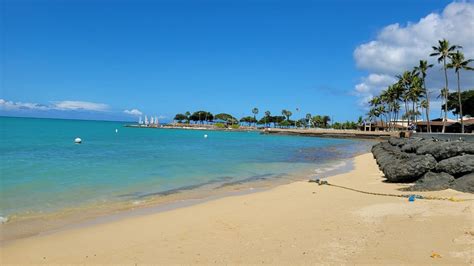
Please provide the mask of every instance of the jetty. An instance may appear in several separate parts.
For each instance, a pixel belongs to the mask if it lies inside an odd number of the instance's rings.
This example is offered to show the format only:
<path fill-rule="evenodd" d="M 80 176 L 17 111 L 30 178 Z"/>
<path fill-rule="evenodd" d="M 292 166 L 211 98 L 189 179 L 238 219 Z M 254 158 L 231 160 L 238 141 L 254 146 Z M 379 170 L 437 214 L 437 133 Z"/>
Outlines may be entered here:
<path fill-rule="evenodd" d="M 390 132 L 388 131 L 372 131 L 350 130 L 322 129 L 295 129 L 273 128 L 266 128 L 261 131 L 263 135 L 264 134 L 287 135 L 294 135 L 314 137 L 342 138 L 346 138 L 381 139 L 387 139 L 391 137 L 398 137 L 401 132 L 395 131 Z"/>

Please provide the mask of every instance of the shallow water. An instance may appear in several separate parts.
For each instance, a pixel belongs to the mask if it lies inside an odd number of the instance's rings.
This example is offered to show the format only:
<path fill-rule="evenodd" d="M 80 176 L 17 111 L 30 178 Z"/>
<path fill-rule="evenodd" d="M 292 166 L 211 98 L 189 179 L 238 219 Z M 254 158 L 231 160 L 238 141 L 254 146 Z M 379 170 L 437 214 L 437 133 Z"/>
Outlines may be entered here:
<path fill-rule="evenodd" d="M 189 190 L 214 183 L 216 187 L 256 180 L 269 180 L 290 177 L 298 172 L 315 173 L 344 162 L 355 154 L 368 150 L 370 142 L 353 140 L 286 136 L 262 135 L 257 132 L 233 132 L 163 129 L 126 128 L 119 122 L 19 118 L 0 117 L 0 150 L 1 158 L 0 171 L 1 175 L 0 216 L 5 217 L 28 215 L 36 215 L 85 206 L 115 204 L 122 201 L 139 201 L 148 197 L 168 194 L 185 189 Z M 74 144 L 75 137 L 82 137 L 83 144 Z M 210 137 L 204 138 L 204 133 Z"/>

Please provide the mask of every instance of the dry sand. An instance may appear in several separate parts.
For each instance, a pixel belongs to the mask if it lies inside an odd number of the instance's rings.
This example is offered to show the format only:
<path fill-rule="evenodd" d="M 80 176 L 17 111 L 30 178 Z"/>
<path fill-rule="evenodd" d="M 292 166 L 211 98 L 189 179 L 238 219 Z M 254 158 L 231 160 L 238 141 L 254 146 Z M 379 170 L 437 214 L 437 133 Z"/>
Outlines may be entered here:
<path fill-rule="evenodd" d="M 222 264 L 253 263 L 290 264 L 337 263 L 456 264 L 472 264 L 474 255 L 474 219 L 473 215 L 474 201 L 454 202 L 450 201 L 418 200 L 411 202 L 404 198 L 368 195 L 329 186 L 319 186 L 314 183 L 296 182 L 261 192 L 222 198 L 187 207 L 78 228 L 64 230 L 50 234 L 17 240 L 1 247 L 1 264 L 12 263 L 155 263 L 164 264 L 181 263 Z M 355 157 L 355 169 L 351 172 L 329 178 L 330 183 L 376 192 L 402 193 L 397 190 L 401 185 L 383 183 L 381 175 L 370 153 Z M 472 195 L 449 190 L 424 194 L 474 199 Z"/>

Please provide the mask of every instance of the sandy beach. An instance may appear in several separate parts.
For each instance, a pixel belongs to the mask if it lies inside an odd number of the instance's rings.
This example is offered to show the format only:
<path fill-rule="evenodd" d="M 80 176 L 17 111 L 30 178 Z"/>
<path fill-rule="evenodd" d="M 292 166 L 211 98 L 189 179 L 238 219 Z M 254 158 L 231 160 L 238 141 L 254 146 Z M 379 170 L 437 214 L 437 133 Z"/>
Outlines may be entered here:
<path fill-rule="evenodd" d="M 296 182 L 261 192 L 221 198 L 186 207 L 77 228 L 21 239 L 1 246 L 1 264 L 20 263 L 49 263 L 53 264 L 76 263 L 116 263 L 137 264 L 146 263 L 173 264 L 177 263 L 218 264 L 260 263 L 273 264 L 351 263 L 436 264 L 472 264 L 474 256 L 474 201 L 418 200 L 411 202 L 404 198 L 369 195 L 334 187 L 305 182 Z M 354 158 L 354 171 L 328 178 L 330 183 L 373 192 L 403 194 L 398 190 L 402 185 L 385 183 L 371 154 L 365 154 Z M 450 190 L 418 194 L 463 199 L 473 199 L 473 195 Z"/>

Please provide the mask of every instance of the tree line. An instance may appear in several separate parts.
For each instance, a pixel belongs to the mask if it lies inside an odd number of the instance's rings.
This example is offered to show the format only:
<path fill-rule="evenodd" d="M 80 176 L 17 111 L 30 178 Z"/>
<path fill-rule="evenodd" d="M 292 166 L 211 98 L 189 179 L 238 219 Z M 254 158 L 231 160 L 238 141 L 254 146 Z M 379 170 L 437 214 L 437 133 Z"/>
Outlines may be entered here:
<path fill-rule="evenodd" d="M 361 116 L 358 123 L 348 121 L 341 123 L 337 122 L 331 124 L 331 118 L 327 115 L 313 115 L 309 113 L 303 118 L 292 120 L 291 118 L 293 114 L 290 110 L 284 109 L 281 111 L 281 115 L 272 115 L 270 111 L 265 111 L 263 116 L 258 119 L 259 109 L 255 107 L 251 111 L 253 115 L 251 116 L 245 116 L 239 119 L 227 113 L 220 113 L 215 115 L 207 111 L 202 111 L 179 113 L 175 115 L 174 120 L 179 123 L 210 124 L 225 124 L 226 126 L 235 125 L 241 125 L 256 126 L 260 125 L 266 127 L 274 127 L 287 128 L 291 127 L 300 128 L 324 128 L 347 129 L 356 129 L 358 125 L 363 121 Z"/>
<path fill-rule="evenodd" d="M 396 76 L 397 80 L 394 84 L 390 85 L 377 96 L 373 97 L 369 102 L 370 109 L 367 114 L 369 122 L 379 118 L 387 124 L 389 129 L 394 130 L 397 121 L 401 118 L 407 121 L 407 125 L 417 122 L 418 118 L 422 115 L 424 109 L 427 123 L 428 132 L 431 132 L 430 117 L 430 92 L 426 86 L 427 70 L 435 65 L 428 64 L 427 60 L 420 60 L 418 65 L 411 70 L 404 71 L 402 74 Z M 439 98 L 443 100 L 442 111 L 444 111 L 443 125 L 442 132 L 445 132 L 448 110 L 450 106 L 449 98 L 450 96 L 448 84 L 448 69 L 453 69 L 457 79 L 456 106 L 453 105 L 453 101 L 451 98 L 451 108 L 456 109 L 456 114 L 460 115 L 462 133 L 464 133 L 463 108 L 463 99 L 461 91 L 460 78 L 461 70 L 474 70 L 469 64 L 473 59 L 465 59 L 464 54 L 459 50 L 463 47 L 459 45 L 451 45 L 448 40 L 444 39 L 438 41 L 438 45 L 432 47 L 433 51 L 429 56 L 436 57 L 438 64 L 442 65 L 444 72 L 445 85 L 440 91 Z M 400 111 L 403 107 L 403 115 L 400 117 Z"/>

